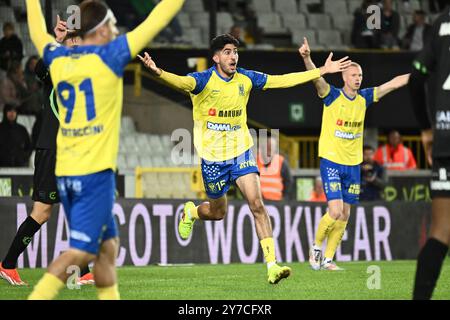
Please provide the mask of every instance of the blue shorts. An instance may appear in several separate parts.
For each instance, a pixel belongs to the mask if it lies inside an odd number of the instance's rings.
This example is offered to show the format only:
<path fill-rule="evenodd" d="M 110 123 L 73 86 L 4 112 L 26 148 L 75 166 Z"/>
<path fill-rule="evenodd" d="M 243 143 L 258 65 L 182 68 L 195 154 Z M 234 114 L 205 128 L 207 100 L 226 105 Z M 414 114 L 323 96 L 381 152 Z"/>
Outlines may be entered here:
<path fill-rule="evenodd" d="M 227 192 L 234 181 L 240 177 L 252 173 L 259 173 L 257 165 L 251 149 L 236 157 L 232 159 L 220 162 L 213 162 L 202 159 L 201 162 L 201 166 L 203 181 L 207 196 L 212 199 L 217 199 L 223 196 Z"/>
<path fill-rule="evenodd" d="M 358 203 L 359 199 L 361 176 L 360 165 L 355 165 L 351 166 L 338 164 L 323 158 L 320 158 L 320 171 L 325 193 L 328 201 L 332 200 L 341 199 L 346 203 L 350 204 L 354 204 Z"/>
<path fill-rule="evenodd" d="M 113 170 L 107 170 L 96 173 L 80 176 L 65 176 L 57 178 L 57 184 L 60 197 L 65 211 L 69 226 L 70 232 L 70 247 L 85 251 L 92 254 L 97 255 L 102 242 L 118 236 L 118 230 L 112 211 L 115 198 L 115 176 Z"/>

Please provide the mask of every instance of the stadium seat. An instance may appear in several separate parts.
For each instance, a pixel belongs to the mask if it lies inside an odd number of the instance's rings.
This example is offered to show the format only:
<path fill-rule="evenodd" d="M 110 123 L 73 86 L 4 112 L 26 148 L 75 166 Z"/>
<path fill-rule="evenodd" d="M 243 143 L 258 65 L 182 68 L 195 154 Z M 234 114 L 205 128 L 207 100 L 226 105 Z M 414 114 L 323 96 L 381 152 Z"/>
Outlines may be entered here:
<path fill-rule="evenodd" d="M 300 4 L 299 11 L 302 13 L 308 13 L 312 12 L 310 10 L 311 6 L 320 6 L 322 0 L 300 0 Z"/>
<path fill-rule="evenodd" d="M 160 138 L 161 138 L 160 140 L 163 146 L 167 146 L 172 147 L 173 145 L 173 141 L 172 143 L 170 135 L 161 135 Z"/>
<path fill-rule="evenodd" d="M 192 26 L 196 27 L 209 28 L 209 13 L 205 12 L 193 12 L 195 13 L 191 13 L 191 20 Z"/>
<path fill-rule="evenodd" d="M 127 169 L 127 164 L 125 155 L 123 153 L 119 153 L 118 156 L 117 161 L 117 165 L 119 169 L 119 170 L 123 170 Z"/>
<path fill-rule="evenodd" d="M 274 11 L 282 14 L 286 13 L 290 13 L 293 14 L 298 12 L 297 4 L 295 0 L 276 0 L 278 1 L 274 1 Z"/>
<path fill-rule="evenodd" d="M 204 11 L 203 1 L 201 0 L 190 0 L 185 2 L 182 10 L 186 12 L 204 12 L 205 10 Z"/>
<path fill-rule="evenodd" d="M 177 16 L 178 19 L 182 28 L 184 29 L 186 28 L 190 28 L 191 26 L 191 22 L 189 13 L 180 12 Z"/>
<path fill-rule="evenodd" d="M 138 155 L 136 154 L 130 153 L 132 154 L 127 154 L 126 157 L 127 168 L 130 169 L 134 169 L 138 166 L 140 166 Z"/>
<path fill-rule="evenodd" d="M 25 127 L 31 139 L 32 130 L 35 120 L 35 116 L 25 115 L 18 115 L 17 120 L 17 122 Z"/>
<path fill-rule="evenodd" d="M 318 30 L 318 40 L 319 44 L 323 45 L 328 48 L 339 49 L 343 49 L 344 47 L 342 41 L 340 32 L 337 30 Z"/>
<path fill-rule="evenodd" d="M 150 144 L 148 137 L 148 135 L 144 133 L 138 133 L 136 136 L 136 144 L 139 149 L 141 152 L 145 152 L 146 150 L 150 150 L 151 147 Z"/>
<path fill-rule="evenodd" d="M 356 10 L 361 8 L 362 4 L 362 1 L 360 0 L 347 0 L 348 12 L 353 15 Z"/>
<path fill-rule="evenodd" d="M 328 15 L 324 14 L 311 14 L 307 15 L 308 24 L 308 28 L 311 29 L 322 30 L 327 29 L 331 29 L 331 23 L 330 18 Z"/>
<path fill-rule="evenodd" d="M 316 30 L 306 29 L 304 30 L 295 30 L 292 35 L 292 43 L 298 45 L 302 43 L 303 43 L 303 38 L 306 37 L 311 48 L 314 49 L 320 49 L 324 48 L 317 42 L 316 34 Z"/>
<path fill-rule="evenodd" d="M 217 13 L 217 28 L 220 29 L 216 31 L 218 31 L 217 34 L 221 34 L 228 33 L 233 25 L 234 25 L 234 21 L 230 13 L 226 12 L 221 12 Z"/>
<path fill-rule="evenodd" d="M 0 6 L 0 21 L 15 23 L 16 21 L 13 9 L 10 7 L 4 6 Z"/>
<path fill-rule="evenodd" d="M 125 136 L 123 141 L 124 143 L 124 151 L 125 149 L 127 153 L 137 153 L 140 151 L 137 145 L 135 140 L 135 136 L 132 134 L 128 134 L 130 135 Z"/>
<path fill-rule="evenodd" d="M 395 10 L 401 14 L 410 14 L 414 12 L 416 10 L 421 10 L 422 6 L 419 0 L 410 0 L 406 3 L 402 1 L 394 1 L 394 10 Z M 423 2 L 427 2 L 429 1 L 425 1 Z"/>
<path fill-rule="evenodd" d="M 140 155 L 139 158 L 139 162 L 142 167 L 151 167 L 153 166 L 153 162 L 151 157 L 147 154 L 143 155 Z"/>
<path fill-rule="evenodd" d="M 153 156 L 152 158 L 152 162 L 154 167 L 167 167 L 169 166 L 166 162 L 162 156 Z"/>
<path fill-rule="evenodd" d="M 324 13 L 330 14 L 335 16 L 337 15 L 346 14 L 348 13 L 348 9 L 347 5 L 346 0 L 334 0 L 332 1 L 325 1 L 323 2 L 324 8 Z"/>
<path fill-rule="evenodd" d="M 339 31 L 351 32 L 352 28 L 353 18 L 353 16 L 348 14 L 338 14 L 340 15 L 335 15 L 331 17 L 332 19 L 334 29 L 341 30 Z"/>
<path fill-rule="evenodd" d="M 26 0 L 14 0 L 12 4 L 13 8 L 18 8 L 23 12 L 27 11 L 26 10 Z"/>
<path fill-rule="evenodd" d="M 258 14 L 258 18 L 257 22 L 258 26 L 262 28 L 266 34 L 285 33 L 287 30 L 282 26 L 280 16 L 276 13 L 260 13 L 262 14 Z"/>
<path fill-rule="evenodd" d="M 205 45 L 205 42 L 202 37 L 202 28 L 185 28 L 183 31 L 183 38 L 194 46 L 197 47 L 201 47 Z"/>
<path fill-rule="evenodd" d="M 273 12 L 271 0 L 252 0 L 252 7 L 254 8 L 255 12 L 257 12 L 259 17 L 259 13 L 271 13 Z"/>
<path fill-rule="evenodd" d="M 305 29 L 307 28 L 306 17 L 302 14 L 289 14 L 291 13 L 282 15 L 283 22 L 283 26 L 289 30 L 294 31 L 292 30 Z"/>
<path fill-rule="evenodd" d="M 121 131 L 125 133 L 133 133 L 136 131 L 133 119 L 132 118 L 128 116 L 125 116 L 121 118 Z"/>

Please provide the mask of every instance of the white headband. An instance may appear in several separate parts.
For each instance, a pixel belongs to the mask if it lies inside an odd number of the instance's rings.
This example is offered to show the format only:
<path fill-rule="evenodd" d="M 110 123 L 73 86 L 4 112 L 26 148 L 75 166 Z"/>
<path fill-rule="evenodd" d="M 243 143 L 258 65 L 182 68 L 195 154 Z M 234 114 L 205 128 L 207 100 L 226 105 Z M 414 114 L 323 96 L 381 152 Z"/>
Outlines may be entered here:
<path fill-rule="evenodd" d="M 107 13 L 102 21 L 94 27 L 85 33 L 86 34 L 90 34 L 94 32 L 100 27 L 109 19 L 111 19 L 113 23 L 116 23 L 117 21 L 113 13 L 109 8 L 107 11 Z"/>

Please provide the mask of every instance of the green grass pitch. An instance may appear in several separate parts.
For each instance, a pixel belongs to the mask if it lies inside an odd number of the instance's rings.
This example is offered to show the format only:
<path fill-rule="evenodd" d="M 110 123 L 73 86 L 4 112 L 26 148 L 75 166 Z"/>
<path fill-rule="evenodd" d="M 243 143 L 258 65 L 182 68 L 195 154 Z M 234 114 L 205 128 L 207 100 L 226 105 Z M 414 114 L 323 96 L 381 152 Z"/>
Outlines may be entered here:
<path fill-rule="evenodd" d="M 293 270 L 292 276 L 276 285 L 267 284 L 265 264 L 258 264 L 204 265 L 163 267 L 159 266 L 135 267 L 118 267 L 119 286 L 122 299 L 139 299 L 156 300 L 160 299 L 175 300 L 189 300 L 193 299 L 208 300 L 223 300 L 234 299 L 238 300 L 313 299 L 411 299 L 411 295 L 416 265 L 416 261 L 400 261 L 384 262 L 375 261 L 371 262 L 351 262 L 338 264 L 346 270 L 341 272 L 319 271 L 312 271 L 307 263 L 289 263 Z M 25 269 L 20 271 L 23 280 L 29 283 L 29 287 L 12 287 L 5 280 L 0 280 L 0 299 L 11 299 L 18 300 L 26 298 L 43 273 L 44 269 Z M 446 258 L 438 284 L 434 294 L 434 299 L 441 299 L 450 300 L 450 259 Z M 96 299 L 96 289 L 92 286 L 84 286 L 77 290 L 64 289 L 57 299 Z M 368 273 L 369 266 L 379 266 L 381 289 L 369 289 L 367 283 L 376 284 L 373 280 L 374 273 Z"/>

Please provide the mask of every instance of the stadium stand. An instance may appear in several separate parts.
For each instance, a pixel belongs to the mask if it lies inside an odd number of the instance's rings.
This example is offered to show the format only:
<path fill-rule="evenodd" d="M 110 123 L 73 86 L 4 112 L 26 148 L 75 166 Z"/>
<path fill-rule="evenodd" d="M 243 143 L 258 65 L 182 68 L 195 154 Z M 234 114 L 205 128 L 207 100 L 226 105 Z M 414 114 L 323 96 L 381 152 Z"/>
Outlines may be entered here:
<path fill-rule="evenodd" d="M 350 36 L 354 11 L 361 6 L 362 0 L 252 0 L 247 2 L 256 13 L 256 23 L 265 35 L 287 35 L 293 47 L 297 47 L 303 40 L 303 37 L 307 37 L 312 50 L 345 50 L 350 48 Z M 152 133 L 148 129 L 138 130 L 136 115 L 124 115 L 122 121 L 118 166 L 120 172 L 133 172 L 138 167 L 162 169 L 167 167 L 180 168 L 187 167 L 171 157 L 173 146 L 169 133 Z M 209 14 L 203 0 L 188 0 L 177 17 L 183 30 L 183 37 L 188 44 L 195 48 L 207 48 L 209 40 Z M 191 191 L 189 173 L 155 171 L 142 174 L 142 188 L 143 196 L 160 198 L 189 196 Z M 17 33 L 24 43 L 25 58 L 37 53 L 31 42 L 25 16 L 25 0 L 11 1 L 10 7 L 4 4 L 0 5 L 0 25 L 8 21 L 13 22 Z M 417 9 L 424 9 L 432 20 L 435 16 L 431 15 L 426 1 L 410 0 L 406 7 L 402 1 L 395 1 L 395 8 L 401 16 L 401 28 L 400 37 L 402 37 L 411 19 L 412 12 Z M 227 33 L 234 24 L 245 27 L 246 21 L 237 21 L 234 12 L 220 11 L 217 15 L 217 33 Z M 72 0 L 52 0 L 53 15 L 59 14 L 64 16 L 67 7 L 75 1 Z M 35 116 L 19 115 L 18 122 L 24 125 L 31 136 Z M 249 48 L 260 49 L 274 49 L 273 43 L 253 43 Z M 169 181 L 182 181 L 174 187 Z M 126 26 L 119 26 L 121 31 L 127 31 Z M 133 105 L 133 101 L 126 101 L 126 103 Z M 162 187 L 167 185 L 171 186 L 166 189 Z M 155 43 L 156 47 L 163 44 Z"/>
<path fill-rule="evenodd" d="M 247 3 L 248 7 L 255 11 L 257 23 L 264 35 L 269 35 L 272 40 L 274 35 L 290 35 L 292 46 L 296 47 L 301 34 L 310 34 L 313 30 L 317 39 L 311 39 L 310 44 L 313 49 L 346 49 L 351 47 L 350 38 L 353 16 L 355 10 L 361 7 L 362 0 L 252 0 Z M 183 29 L 183 44 L 189 46 L 200 48 L 207 48 L 209 40 L 209 14 L 203 0 L 191 0 L 186 2 L 182 10 L 177 17 Z M 31 44 L 24 17 L 25 7 L 25 0 L 13 1 L 11 6 L 2 5 L 0 12 L 0 24 L 9 21 L 15 23 L 18 35 L 24 42 L 25 55 L 27 56 L 37 53 Z M 394 1 L 394 8 L 401 16 L 400 38 L 402 38 L 411 19 L 412 12 L 418 9 L 425 10 L 429 15 L 430 9 L 427 1 L 411 0 L 407 1 Z M 245 29 L 247 21 L 236 20 L 236 14 L 232 12 L 220 11 L 217 16 L 217 34 L 228 32 L 233 25 L 242 25 Z M 75 1 L 71 0 L 57 0 L 53 2 L 53 15 L 59 14 L 64 16 L 66 8 Z M 269 42 L 255 43 L 256 48 L 273 48 L 273 44 Z M 167 42 L 158 42 L 159 38 L 155 40 L 154 46 L 174 46 Z M 332 30 L 335 32 L 320 32 L 325 30 Z M 430 15 L 430 20 L 434 19 L 435 15 Z"/>

